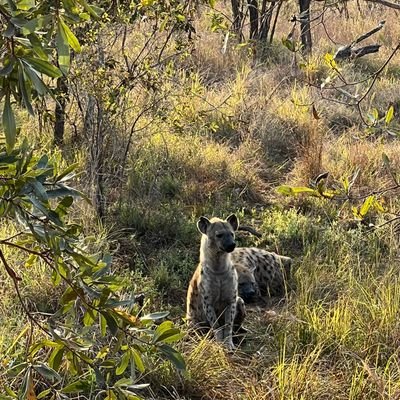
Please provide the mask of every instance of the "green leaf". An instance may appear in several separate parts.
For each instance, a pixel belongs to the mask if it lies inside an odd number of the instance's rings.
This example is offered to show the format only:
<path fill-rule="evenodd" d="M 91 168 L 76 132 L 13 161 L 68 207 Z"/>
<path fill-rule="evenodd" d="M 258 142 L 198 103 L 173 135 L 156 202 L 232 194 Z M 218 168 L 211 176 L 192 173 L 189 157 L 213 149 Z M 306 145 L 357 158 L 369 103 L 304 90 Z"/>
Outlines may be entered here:
<path fill-rule="evenodd" d="M 46 75 L 52 78 L 58 78 L 62 76 L 62 74 L 60 70 L 49 62 L 45 60 L 40 58 L 28 57 L 24 57 L 23 60 L 27 62 L 30 66 L 38 72 Z"/>
<path fill-rule="evenodd" d="M 172 321 L 164 321 L 158 326 L 154 333 L 153 342 L 153 343 L 157 342 L 159 337 L 173 328 L 174 325 Z"/>
<path fill-rule="evenodd" d="M 35 7 L 35 0 L 19 0 L 16 4 L 18 9 L 25 11 L 27 11 Z"/>
<path fill-rule="evenodd" d="M 55 182 L 64 182 L 72 178 L 77 175 L 76 174 L 72 172 L 75 171 L 79 165 L 79 163 L 73 163 L 64 170 L 59 174 L 57 176 L 55 179 Z"/>
<path fill-rule="evenodd" d="M 33 368 L 41 375 L 52 382 L 57 382 L 62 380 L 61 376 L 53 369 L 50 367 L 44 364 L 37 364 L 39 365 L 34 365 Z"/>
<path fill-rule="evenodd" d="M 185 370 L 186 366 L 185 362 L 181 354 L 170 346 L 166 344 L 162 344 L 159 348 L 164 356 L 165 356 L 165 358 L 172 362 L 172 363 L 176 368 L 180 370 Z"/>
<path fill-rule="evenodd" d="M 393 105 L 391 105 L 388 110 L 385 117 L 385 124 L 388 125 L 391 121 L 393 119 L 394 113 L 394 109 Z"/>
<path fill-rule="evenodd" d="M 61 201 L 57 206 L 57 207 L 55 210 L 56 213 L 61 217 L 63 217 L 68 214 L 68 209 L 73 203 L 73 197 L 71 196 L 65 196 Z"/>
<path fill-rule="evenodd" d="M 91 385 L 89 381 L 87 380 L 78 380 L 68 385 L 61 390 L 62 393 L 75 393 L 84 392 L 89 390 Z"/>
<path fill-rule="evenodd" d="M 29 183 L 38 199 L 44 203 L 46 206 L 48 202 L 48 197 L 46 191 L 44 187 L 38 180 L 34 179 L 31 179 L 30 178 Z M 51 210 L 49 209 L 48 211 L 50 212 Z"/>
<path fill-rule="evenodd" d="M 48 198 L 55 198 L 68 196 L 74 198 L 82 198 L 89 202 L 90 204 L 90 201 L 86 195 L 79 191 L 70 187 L 63 185 L 59 185 L 59 187 L 55 189 L 53 189 L 47 190 L 47 194 Z"/>
<path fill-rule="evenodd" d="M 42 43 L 38 37 L 35 33 L 32 33 L 27 36 L 34 50 L 38 57 L 44 60 L 48 60 L 48 57 L 42 46 Z"/>
<path fill-rule="evenodd" d="M 37 397 L 37 399 L 41 399 L 46 397 L 50 392 L 51 394 L 51 390 L 53 389 L 50 388 L 48 389 L 47 389 L 41 392 Z"/>
<path fill-rule="evenodd" d="M 25 373 L 24 377 L 21 384 L 20 385 L 19 391 L 19 395 L 18 397 L 22 399 L 26 399 L 30 388 L 31 380 L 32 382 L 31 370 L 32 369 L 28 368 Z"/>
<path fill-rule="evenodd" d="M 97 20 L 100 19 L 101 14 L 105 11 L 101 8 L 93 5 L 89 5 L 86 0 L 78 0 L 79 2 L 90 15 L 92 17 Z"/>
<path fill-rule="evenodd" d="M 372 111 L 372 115 L 374 122 L 377 122 L 379 119 L 379 113 L 377 109 L 375 107 Z"/>
<path fill-rule="evenodd" d="M 40 29 L 43 25 L 44 19 L 41 15 L 36 18 L 31 19 L 25 23 L 23 25 L 21 28 L 24 35 L 29 36 L 27 35 L 32 34 L 36 31 L 40 30 Z"/>
<path fill-rule="evenodd" d="M 154 342 L 158 342 L 171 343 L 179 340 L 184 337 L 184 334 L 177 328 L 172 328 L 167 330 L 157 337 Z"/>
<path fill-rule="evenodd" d="M 29 64 L 22 59 L 21 62 L 23 63 L 25 72 L 28 76 L 37 92 L 40 94 L 38 95 L 44 95 L 48 91 L 47 87 L 39 76 L 37 71 Z"/>
<path fill-rule="evenodd" d="M 293 187 L 286 185 L 281 185 L 283 186 L 279 186 L 276 190 L 279 194 L 290 196 L 294 196 L 301 193 L 304 193 L 315 196 L 319 196 L 319 194 L 317 190 L 311 188 L 305 187 Z"/>
<path fill-rule="evenodd" d="M 19 86 L 22 96 L 24 104 L 26 108 L 30 115 L 35 116 L 34 112 L 30 99 L 30 95 L 27 89 L 26 84 L 26 80 L 25 80 L 23 64 L 20 61 L 20 66 L 18 69 L 18 74 Z"/>
<path fill-rule="evenodd" d="M 338 70 L 337 65 L 333 55 L 329 53 L 326 53 L 324 57 L 325 63 L 331 68 L 335 70 Z"/>
<path fill-rule="evenodd" d="M 110 330 L 111 333 L 115 336 L 118 330 L 118 325 L 114 317 L 108 313 L 106 312 L 102 312 L 102 316 L 105 318 L 107 325 Z"/>
<path fill-rule="evenodd" d="M 37 261 L 38 257 L 39 256 L 35 254 L 31 254 L 28 258 L 24 265 L 25 267 L 29 268 Z"/>
<path fill-rule="evenodd" d="M 5 400 L 18 399 L 18 395 L 12 389 L 7 386 L 5 386 L 4 389 L 9 396 L 3 396 L 4 400 Z M 1 400 L 3 400 L 1 397 L 0 398 Z"/>
<path fill-rule="evenodd" d="M 14 147 L 16 142 L 16 132 L 17 134 L 16 123 L 14 113 L 11 107 L 10 97 L 10 93 L 7 93 L 4 104 L 3 115 L 2 120 L 6 138 L 7 152 L 10 153 Z"/>
<path fill-rule="evenodd" d="M 115 395 L 114 391 L 110 390 L 112 389 L 107 389 L 107 395 L 104 400 L 117 400 L 117 396 Z"/>
<path fill-rule="evenodd" d="M 141 0 L 140 4 L 142 7 L 146 7 L 151 6 L 155 3 L 155 0 Z"/>
<path fill-rule="evenodd" d="M 65 31 L 64 30 L 60 20 L 59 20 L 57 28 L 56 40 L 56 44 L 58 56 L 58 63 L 61 70 L 64 74 L 68 73 L 70 65 L 70 55 L 68 39 Z"/>
<path fill-rule="evenodd" d="M 0 76 L 5 76 L 9 75 L 12 71 L 14 67 L 15 63 L 15 59 L 13 58 L 11 58 L 8 63 L 4 63 L 4 67 L 0 69 Z"/>
<path fill-rule="evenodd" d="M 65 347 L 56 347 L 52 352 L 49 358 L 48 362 L 50 367 L 54 369 L 56 371 L 58 371 L 61 364 L 63 358 L 64 348 Z"/>
<path fill-rule="evenodd" d="M 289 51 L 294 52 L 296 51 L 296 43 L 293 39 L 283 38 L 282 41 L 282 43 Z"/>
<path fill-rule="evenodd" d="M 382 158 L 383 162 L 386 167 L 390 167 L 390 160 L 386 153 L 382 153 Z"/>
<path fill-rule="evenodd" d="M 7 38 L 12 38 L 16 33 L 15 25 L 14 24 L 12 20 L 14 19 L 12 17 L 5 31 L 3 32 L 3 36 Z"/>
<path fill-rule="evenodd" d="M 359 211 L 359 214 L 363 219 L 367 213 L 376 200 L 374 195 L 371 195 L 366 198 Z"/>
<path fill-rule="evenodd" d="M 89 326 L 93 325 L 97 315 L 97 311 L 89 308 L 85 312 L 83 320 L 84 326 Z"/>
<path fill-rule="evenodd" d="M 65 23 L 61 17 L 60 18 L 60 27 L 63 31 L 63 37 L 65 36 L 69 45 L 74 51 L 78 53 L 81 52 L 81 47 L 78 40 L 74 34 L 70 29 Z"/>
<path fill-rule="evenodd" d="M 105 337 L 106 333 L 107 322 L 104 316 L 100 313 L 99 314 L 99 320 L 100 330 L 102 337 Z"/>
<path fill-rule="evenodd" d="M 148 314 L 140 318 L 141 321 L 145 323 L 145 322 L 149 321 L 153 321 L 165 318 L 166 317 L 170 314 L 169 313 L 168 311 L 164 312 L 159 312 Z"/>
<path fill-rule="evenodd" d="M 145 368 L 141 355 L 137 349 L 133 348 L 131 348 L 130 351 L 131 355 L 131 359 L 132 359 L 136 367 L 139 372 L 143 373 L 145 372 Z"/>
<path fill-rule="evenodd" d="M 115 373 L 116 373 L 117 376 L 123 374 L 128 366 L 130 359 L 131 354 L 129 350 L 122 355 L 121 361 L 117 368 Z"/>

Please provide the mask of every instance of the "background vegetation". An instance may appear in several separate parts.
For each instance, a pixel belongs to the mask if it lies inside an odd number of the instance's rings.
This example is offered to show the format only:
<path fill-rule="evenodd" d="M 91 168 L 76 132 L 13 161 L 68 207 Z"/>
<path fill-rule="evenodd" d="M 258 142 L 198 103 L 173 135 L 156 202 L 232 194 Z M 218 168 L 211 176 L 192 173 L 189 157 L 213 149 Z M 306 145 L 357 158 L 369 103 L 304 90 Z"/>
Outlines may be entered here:
<path fill-rule="evenodd" d="M 1 180 L 0 398 L 18 398 L 275 399 L 400 399 L 400 300 L 398 240 L 399 200 L 400 67 L 398 3 L 362 2 L 261 2 L 99 1 L 89 5 L 84 1 L 41 2 L 24 0 L 0 2 L 2 29 L 2 64 L 3 149 L 0 154 Z M 249 307 L 248 336 L 237 352 L 230 354 L 212 341 L 187 331 L 183 323 L 186 287 L 198 260 L 199 235 L 194 224 L 200 215 L 226 216 L 233 212 L 262 233 L 261 239 L 240 233 L 238 244 L 259 246 L 294 258 L 294 273 L 286 299 Z M 366 41 L 366 46 L 381 45 L 378 52 L 358 58 L 356 38 L 379 27 Z M 351 55 L 344 59 L 334 56 L 340 46 L 348 46 Z"/>

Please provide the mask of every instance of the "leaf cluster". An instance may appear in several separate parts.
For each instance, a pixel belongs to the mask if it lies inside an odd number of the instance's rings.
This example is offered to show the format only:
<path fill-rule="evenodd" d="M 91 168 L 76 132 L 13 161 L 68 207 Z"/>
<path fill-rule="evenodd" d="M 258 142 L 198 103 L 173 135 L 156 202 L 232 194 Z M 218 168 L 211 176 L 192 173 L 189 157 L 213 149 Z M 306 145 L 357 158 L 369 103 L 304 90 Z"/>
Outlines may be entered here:
<path fill-rule="evenodd" d="M 151 360 L 162 358 L 170 361 L 179 369 L 185 369 L 185 363 L 181 355 L 171 345 L 183 336 L 170 320 L 162 322 L 168 314 L 167 312 L 140 316 L 141 310 L 135 304 L 135 297 L 121 299 L 119 293 L 123 288 L 123 281 L 112 273 L 112 257 L 108 254 L 91 253 L 84 244 L 81 225 L 70 221 L 69 214 L 72 206 L 76 200 L 85 196 L 70 185 L 70 180 L 76 177 L 76 164 L 63 169 L 46 155 L 39 157 L 29 147 L 26 141 L 13 151 L 0 153 L 1 184 L 0 189 L 0 216 L 17 225 L 20 231 L 11 237 L 0 239 L 0 259 L 14 285 L 16 293 L 32 328 L 39 332 L 38 336 L 28 336 L 26 353 L 22 354 L 16 350 L 7 355 L 9 385 L 3 393 L 3 398 L 9 399 L 16 398 L 65 398 L 68 393 L 103 393 L 109 397 L 134 398 L 136 391 L 147 387 L 137 383 L 142 375 L 151 365 Z M 50 315 L 39 315 L 31 313 L 25 303 L 20 291 L 21 277 L 6 255 L 14 250 L 26 254 L 26 265 L 43 262 L 55 285 L 63 288 L 58 310 Z M 41 388 L 40 394 L 36 394 L 36 386 Z"/>
<path fill-rule="evenodd" d="M 30 114 L 34 115 L 33 103 L 39 97 L 51 92 L 52 86 L 52 79 L 57 79 L 68 73 L 72 51 L 81 52 L 81 47 L 77 38 L 69 26 L 83 23 L 91 18 L 99 19 L 102 9 L 89 4 L 84 0 L 67 0 L 54 2 L 30 0 L 8 1 L 0 1 L 0 22 L 3 28 L 0 38 L 1 63 L 3 67 L 0 70 L 0 99 L 4 99 L 3 117 L 2 117 L 8 152 L 15 146 L 17 131 L 16 123 L 12 105 L 14 101 L 19 105 L 25 107 Z"/>

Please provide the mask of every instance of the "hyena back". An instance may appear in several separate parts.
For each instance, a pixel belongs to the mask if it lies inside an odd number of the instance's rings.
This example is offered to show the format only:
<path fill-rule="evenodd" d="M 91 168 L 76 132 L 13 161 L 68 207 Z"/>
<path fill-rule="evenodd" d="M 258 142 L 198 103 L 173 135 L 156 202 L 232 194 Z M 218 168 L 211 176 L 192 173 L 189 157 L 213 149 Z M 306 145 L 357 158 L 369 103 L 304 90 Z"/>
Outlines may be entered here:
<path fill-rule="evenodd" d="M 211 328 L 215 333 L 216 340 L 225 343 L 229 349 L 233 349 L 232 334 L 234 324 L 240 326 L 243 321 L 245 314 L 244 302 L 238 295 L 238 280 L 237 273 L 231 262 L 230 254 L 235 248 L 235 233 L 239 224 L 236 215 L 231 215 L 225 221 L 218 218 L 208 219 L 204 217 L 199 218 L 197 226 L 202 235 L 200 250 L 200 262 L 190 282 L 187 294 L 187 310 L 186 317 L 189 324 L 193 326 Z"/>

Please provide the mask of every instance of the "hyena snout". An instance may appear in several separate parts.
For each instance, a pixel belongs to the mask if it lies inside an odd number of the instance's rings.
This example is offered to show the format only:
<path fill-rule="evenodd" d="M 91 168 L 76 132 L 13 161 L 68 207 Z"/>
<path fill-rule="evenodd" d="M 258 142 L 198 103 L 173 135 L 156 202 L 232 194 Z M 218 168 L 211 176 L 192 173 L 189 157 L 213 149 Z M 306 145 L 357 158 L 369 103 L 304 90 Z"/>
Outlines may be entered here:
<path fill-rule="evenodd" d="M 257 293 L 254 283 L 250 282 L 245 282 L 247 283 L 239 283 L 239 294 L 242 299 L 247 303 L 249 303 L 253 301 Z"/>
<path fill-rule="evenodd" d="M 233 241 L 234 242 L 229 243 L 224 246 L 226 252 L 230 253 L 231 252 L 235 249 L 236 245 L 237 244 Z"/>
<path fill-rule="evenodd" d="M 235 249 L 236 245 L 233 235 L 231 235 L 227 234 L 229 235 L 224 235 L 224 237 L 219 240 L 218 246 L 220 249 L 221 250 L 225 252 L 230 253 Z M 218 237 L 217 240 L 219 239 Z"/>

